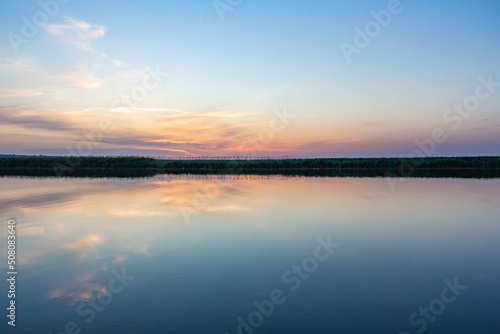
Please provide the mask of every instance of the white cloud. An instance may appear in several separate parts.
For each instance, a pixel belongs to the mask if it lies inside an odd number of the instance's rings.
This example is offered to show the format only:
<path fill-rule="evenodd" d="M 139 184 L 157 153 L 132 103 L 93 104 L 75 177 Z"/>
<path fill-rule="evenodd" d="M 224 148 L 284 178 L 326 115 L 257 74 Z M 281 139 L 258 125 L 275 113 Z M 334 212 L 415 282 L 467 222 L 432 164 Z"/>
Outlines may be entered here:
<path fill-rule="evenodd" d="M 106 32 L 106 27 L 98 24 L 91 24 L 82 20 L 79 20 L 71 17 L 65 16 L 65 24 L 49 24 L 45 25 L 45 30 L 52 35 L 59 35 L 69 40 L 75 46 L 86 51 L 94 52 L 98 52 L 92 48 L 90 44 L 90 40 L 99 38 L 104 36 Z"/>
<path fill-rule="evenodd" d="M 45 25 L 45 29 L 50 33 L 56 35 L 62 35 L 69 32 L 72 32 L 81 40 L 95 39 L 104 36 L 106 32 L 106 27 L 96 24 L 92 25 L 82 20 L 79 20 L 71 17 L 65 16 L 66 22 L 68 24 L 49 24 Z"/>
<path fill-rule="evenodd" d="M 41 95 L 44 93 L 42 92 L 37 90 L 27 89 L 16 89 L 0 88 L 0 99 L 14 98 L 17 97 L 31 97 Z"/>
<path fill-rule="evenodd" d="M 91 89 L 98 88 L 102 86 L 102 80 L 90 74 L 79 71 L 72 71 L 62 75 L 61 78 L 83 88 L 87 89 Z"/>
<path fill-rule="evenodd" d="M 27 74 L 40 73 L 41 69 L 33 65 L 34 60 L 23 58 L 14 59 L 6 58 L 0 58 L 0 70 L 3 70 L 2 76 L 6 76 L 4 71 L 19 75 L 20 73 Z"/>
<path fill-rule="evenodd" d="M 76 19 L 71 17 L 65 16 L 65 24 L 49 24 L 45 25 L 45 30 L 52 35 L 58 35 L 60 36 L 79 49 L 97 54 L 101 57 L 107 59 L 112 63 L 113 67 L 120 68 L 129 67 L 128 63 L 111 58 L 104 52 L 98 51 L 91 46 L 91 41 L 103 37 L 106 33 L 106 27 L 99 24 L 91 24 L 82 20 Z"/>

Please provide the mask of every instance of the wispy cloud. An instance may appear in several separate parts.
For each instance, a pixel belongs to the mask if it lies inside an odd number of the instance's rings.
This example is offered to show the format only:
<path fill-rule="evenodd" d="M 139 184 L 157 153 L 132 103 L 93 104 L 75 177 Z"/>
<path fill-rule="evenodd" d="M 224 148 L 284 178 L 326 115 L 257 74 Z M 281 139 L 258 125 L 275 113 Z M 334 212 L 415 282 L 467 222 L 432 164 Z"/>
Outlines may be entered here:
<path fill-rule="evenodd" d="M 0 89 L 0 99 L 4 98 L 19 97 L 30 97 L 44 94 L 48 98 L 54 98 L 61 94 L 54 94 L 54 88 L 60 92 L 66 90 L 69 82 L 78 87 L 89 89 L 101 87 L 104 81 L 94 75 L 100 67 L 92 64 L 84 66 L 77 62 L 72 66 L 64 68 L 54 68 L 35 65 L 33 61 L 26 59 L 13 60 L 5 59 L 0 59 L 0 85 L 5 87 Z M 13 87 L 8 87 L 12 81 L 17 81 L 31 88 L 18 89 Z M 17 82 L 16 87 L 21 85 Z M 7 79 L 12 77 L 12 80 Z"/>
<path fill-rule="evenodd" d="M 54 119 L 54 115 L 50 115 L 53 117 L 49 117 L 38 115 L 33 115 L 17 106 L 0 106 L 0 122 L 5 125 L 18 125 L 26 128 L 47 130 L 54 131 L 62 131 L 73 130 L 75 129 L 74 125 L 70 122 L 63 120 Z"/>
<path fill-rule="evenodd" d="M 61 75 L 61 79 L 68 81 L 72 83 L 77 86 L 87 89 L 93 89 L 101 87 L 103 82 L 102 80 L 89 73 L 82 71 L 77 70 L 73 70 Z"/>
<path fill-rule="evenodd" d="M 41 69 L 34 65 L 32 59 L 26 58 L 19 58 L 13 59 L 3 57 L 5 58 L 0 58 L 0 69 L 2 72 L 2 76 L 6 76 L 7 73 L 20 74 L 20 73 L 25 74 L 30 74 L 37 73 L 41 72 Z"/>
<path fill-rule="evenodd" d="M 65 24 L 49 24 L 45 25 L 45 30 L 51 34 L 63 36 L 67 38 L 76 46 L 84 50 L 96 52 L 90 45 L 90 40 L 99 38 L 104 36 L 106 32 L 106 27 L 98 24 L 91 24 L 82 20 L 79 20 L 71 17 L 65 16 Z"/>
<path fill-rule="evenodd" d="M 91 41 L 105 36 L 106 32 L 106 27 L 99 24 L 91 24 L 85 21 L 74 18 L 73 17 L 65 16 L 65 22 L 61 24 L 49 24 L 45 25 L 45 30 L 52 35 L 59 36 L 79 49 L 97 54 L 101 57 L 109 60 L 113 67 L 120 68 L 128 67 L 130 64 L 126 62 L 114 59 L 110 57 L 104 52 L 98 51 L 91 45 Z"/>
<path fill-rule="evenodd" d="M 19 97 L 30 97 L 42 95 L 43 93 L 42 91 L 30 89 L 18 89 L 0 88 L 0 99 L 5 99 Z"/>

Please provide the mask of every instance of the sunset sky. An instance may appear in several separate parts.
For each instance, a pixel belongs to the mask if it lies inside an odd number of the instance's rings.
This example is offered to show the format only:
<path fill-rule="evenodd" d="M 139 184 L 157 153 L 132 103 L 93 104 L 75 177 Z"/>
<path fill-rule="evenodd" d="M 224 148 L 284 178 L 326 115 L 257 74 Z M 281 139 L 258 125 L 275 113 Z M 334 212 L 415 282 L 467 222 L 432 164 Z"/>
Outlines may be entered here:
<path fill-rule="evenodd" d="M 500 155 L 500 2 L 496 0 L 438 1 L 425 0 L 377 1 L 294 1 L 274 0 L 112 1 L 76 0 L 0 1 L 0 154 L 196 156 L 258 155 L 341 156 L 409 156 L 418 150 L 426 155 Z"/>

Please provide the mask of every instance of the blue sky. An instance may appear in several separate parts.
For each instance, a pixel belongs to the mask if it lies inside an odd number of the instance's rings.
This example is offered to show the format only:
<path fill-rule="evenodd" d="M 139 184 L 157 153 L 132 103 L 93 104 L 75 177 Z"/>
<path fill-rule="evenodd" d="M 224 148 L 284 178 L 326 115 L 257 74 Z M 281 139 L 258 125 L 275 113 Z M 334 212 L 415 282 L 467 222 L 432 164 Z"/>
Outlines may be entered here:
<path fill-rule="evenodd" d="M 432 1 L 402 0 L 386 26 L 382 26 L 366 47 L 362 48 L 347 61 L 340 47 L 343 42 L 355 46 L 356 26 L 364 32 L 367 23 L 374 21 L 373 12 L 388 11 L 390 1 L 247 1 L 217 2 L 233 8 L 220 16 L 212 1 L 72 1 L 59 6 L 45 24 L 37 26 L 39 31 L 15 52 L 9 40 L 10 32 L 22 37 L 23 17 L 33 22 L 33 15 L 43 10 L 38 1 L 1 1 L 0 26 L 0 153 L 69 154 L 68 147 L 74 150 L 84 141 L 91 141 L 85 154 L 201 155 L 237 155 L 256 151 L 262 155 L 290 154 L 320 156 L 407 156 L 417 148 L 415 141 L 429 138 L 435 128 L 442 128 L 448 136 L 446 141 L 437 144 L 431 155 L 498 155 L 500 134 L 500 88 L 496 88 L 455 130 L 443 117 L 447 109 L 473 95 L 481 77 L 500 82 L 500 4 L 496 1 Z M 170 75 L 122 118 L 111 106 L 116 97 L 129 93 L 148 75 L 147 68 L 159 68 Z M 267 129 L 276 108 L 295 115 L 291 122 L 270 140 L 250 145 L 251 139 Z M 103 129 L 98 125 L 104 118 L 113 120 L 113 130 Z M 93 141 L 83 134 L 99 133 Z"/>

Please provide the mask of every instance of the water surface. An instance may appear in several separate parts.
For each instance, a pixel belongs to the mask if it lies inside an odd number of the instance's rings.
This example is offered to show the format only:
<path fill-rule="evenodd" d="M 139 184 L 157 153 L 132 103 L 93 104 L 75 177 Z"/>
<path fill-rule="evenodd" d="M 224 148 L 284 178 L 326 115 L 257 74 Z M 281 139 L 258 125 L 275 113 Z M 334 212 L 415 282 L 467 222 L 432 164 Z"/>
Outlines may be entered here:
<path fill-rule="evenodd" d="M 3 314 L 2 332 L 15 333 L 185 333 L 496 333 L 500 331 L 500 262 L 500 180 L 424 179 L 405 179 L 392 191 L 386 178 L 320 178 L 241 176 L 222 177 L 165 175 L 147 179 L 69 179 L 5 177 L 0 179 L 1 258 L 6 259 L 6 225 L 9 218 L 16 217 L 18 236 L 17 322 L 13 331 Z M 7 284 L 3 279 L 0 287 L 2 304 L 7 305 Z M 6 276 L 6 260 L 1 260 L 0 269 Z"/>

